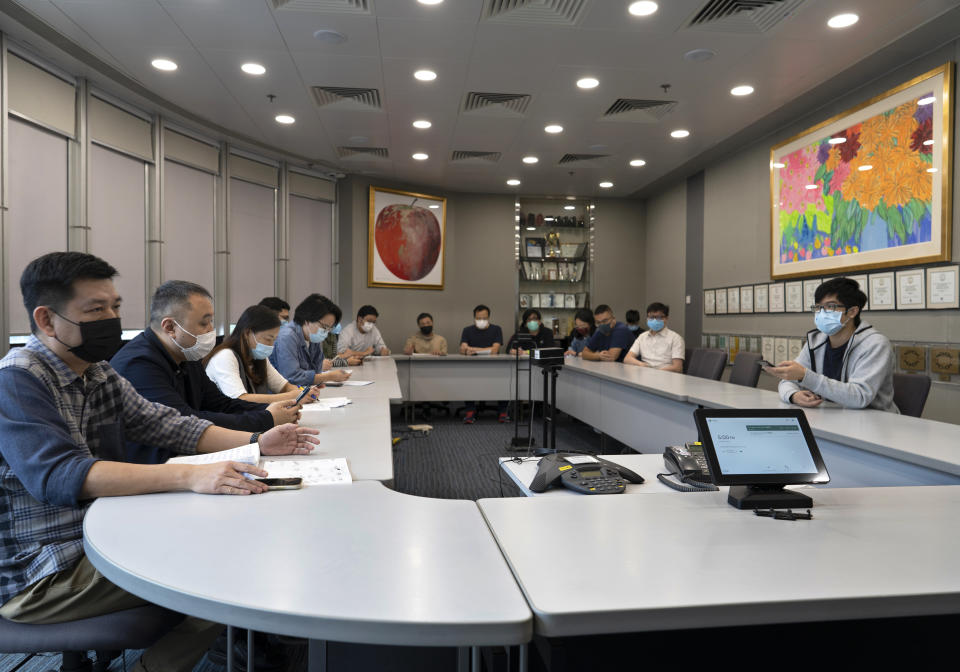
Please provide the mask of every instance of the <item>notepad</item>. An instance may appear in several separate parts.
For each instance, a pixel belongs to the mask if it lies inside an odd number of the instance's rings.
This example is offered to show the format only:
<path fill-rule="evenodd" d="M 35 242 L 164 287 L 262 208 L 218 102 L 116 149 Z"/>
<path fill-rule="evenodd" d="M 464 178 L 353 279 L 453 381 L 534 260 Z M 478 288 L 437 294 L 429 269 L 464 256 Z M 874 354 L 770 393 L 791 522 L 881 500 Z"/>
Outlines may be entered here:
<path fill-rule="evenodd" d="M 364 386 L 372 384 L 375 381 L 353 380 L 347 380 L 342 382 L 344 386 Z"/>
<path fill-rule="evenodd" d="M 227 461 L 232 461 L 257 466 L 260 459 L 259 445 L 255 443 L 250 443 L 226 450 L 209 453 L 173 457 L 168 459 L 166 463 L 175 464 L 204 465 Z M 245 473 L 248 478 L 252 477 Z"/>
<path fill-rule="evenodd" d="M 324 485 L 346 483 L 352 482 L 352 476 L 345 458 L 335 458 L 333 459 L 287 460 L 265 461 L 262 466 L 267 471 L 270 478 L 303 478 L 303 485 Z"/>

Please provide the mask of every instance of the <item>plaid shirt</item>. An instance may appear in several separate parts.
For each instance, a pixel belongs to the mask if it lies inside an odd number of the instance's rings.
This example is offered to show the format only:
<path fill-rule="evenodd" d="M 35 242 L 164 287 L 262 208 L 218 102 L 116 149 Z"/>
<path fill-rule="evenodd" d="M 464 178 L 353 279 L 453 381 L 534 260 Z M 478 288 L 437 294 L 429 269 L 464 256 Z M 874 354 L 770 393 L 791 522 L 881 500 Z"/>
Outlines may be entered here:
<path fill-rule="evenodd" d="M 168 447 L 183 453 L 194 452 L 201 435 L 211 423 L 191 416 L 181 416 L 176 410 L 146 400 L 105 362 L 90 365 L 82 377 L 74 373 L 63 361 L 32 335 L 25 347 L 12 350 L 0 361 L 0 544 L 0 605 L 42 578 L 73 567 L 83 555 L 82 520 L 91 501 L 80 501 L 81 489 L 91 466 L 97 459 L 118 460 L 122 455 L 126 439 Z"/>

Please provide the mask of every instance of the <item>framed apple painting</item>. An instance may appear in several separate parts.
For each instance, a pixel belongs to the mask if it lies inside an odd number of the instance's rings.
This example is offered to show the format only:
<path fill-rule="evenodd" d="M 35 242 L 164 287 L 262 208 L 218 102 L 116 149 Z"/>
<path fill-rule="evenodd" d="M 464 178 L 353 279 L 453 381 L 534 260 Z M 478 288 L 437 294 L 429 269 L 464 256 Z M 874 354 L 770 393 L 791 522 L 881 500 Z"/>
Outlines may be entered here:
<path fill-rule="evenodd" d="M 369 198 L 368 267 L 368 286 L 422 289 L 443 289 L 444 271 L 446 198 L 370 186 Z"/>

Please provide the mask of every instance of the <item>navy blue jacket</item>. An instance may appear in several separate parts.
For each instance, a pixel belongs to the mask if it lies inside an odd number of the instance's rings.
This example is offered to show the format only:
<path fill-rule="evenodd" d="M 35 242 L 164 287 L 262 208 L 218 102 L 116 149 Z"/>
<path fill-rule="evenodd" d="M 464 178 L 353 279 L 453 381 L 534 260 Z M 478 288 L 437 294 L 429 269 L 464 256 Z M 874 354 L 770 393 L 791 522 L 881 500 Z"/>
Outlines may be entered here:
<path fill-rule="evenodd" d="M 111 360 L 111 366 L 132 384 L 139 394 L 147 399 L 177 409 L 181 415 L 192 415 L 229 429 L 253 432 L 266 431 L 274 426 L 273 417 L 264 404 L 250 402 L 225 396 L 206 374 L 201 361 L 177 364 L 165 349 L 157 335 L 148 327 L 118 352 Z M 127 442 L 127 461 L 153 463 L 164 462 L 173 454 L 165 449 Z"/>

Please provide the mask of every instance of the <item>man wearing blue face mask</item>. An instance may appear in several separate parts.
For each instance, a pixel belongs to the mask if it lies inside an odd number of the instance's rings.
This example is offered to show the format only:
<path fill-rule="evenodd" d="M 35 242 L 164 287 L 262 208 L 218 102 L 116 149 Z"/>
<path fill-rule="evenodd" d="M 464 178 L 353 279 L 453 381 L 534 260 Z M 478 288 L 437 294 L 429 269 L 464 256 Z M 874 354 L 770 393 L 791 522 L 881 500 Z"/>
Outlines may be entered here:
<path fill-rule="evenodd" d="M 780 378 L 779 392 L 783 401 L 805 407 L 817 407 L 826 399 L 848 408 L 871 408 L 899 413 L 893 399 L 893 378 L 894 356 L 889 340 L 866 322 L 861 321 L 861 313 L 867 298 L 856 281 L 849 278 L 834 278 L 820 285 L 816 290 L 813 311 L 816 328 L 807 333 L 806 344 L 796 360 L 783 362 L 774 367 L 767 367 L 763 370 Z"/>
<path fill-rule="evenodd" d="M 331 330 L 338 324 L 342 315 L 340 308 L 327 298 L 318 294 L 311 294 L 296 307 L 292 322 L 282 327 L 275 341 L 273 353 L 269 356 L 270 361 L 281 375 L 295 385 L 310 385 L 328 382 L 341 382 L 349 378 L 350 374 L 342 370 L 332 370 L 324 372 L 324 361 L 323 344 Z"/>
<path fill-rule="evenodd" d="M 669 306 L 655 301 L 647 307 L 647 325 L 649 330 L 640 334 L 634 342 L 625 358 L 623 363 L 681 373 L 686 350 L 684 340 L 677 332 L 672 331 L 666 325 L 669 315 Z"/>

